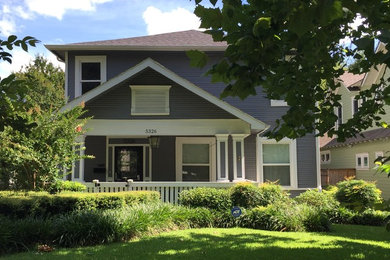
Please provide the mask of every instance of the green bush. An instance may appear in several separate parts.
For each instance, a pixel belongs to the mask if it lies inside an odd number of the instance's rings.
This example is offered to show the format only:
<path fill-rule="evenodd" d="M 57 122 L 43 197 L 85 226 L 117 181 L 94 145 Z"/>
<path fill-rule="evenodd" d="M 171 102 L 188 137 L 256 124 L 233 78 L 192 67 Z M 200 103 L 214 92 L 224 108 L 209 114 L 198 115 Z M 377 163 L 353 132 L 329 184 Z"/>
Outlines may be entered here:
<path fill-rule="evenodd" d="M 278 202 L 265 207 L 261 206 L 248 210 L 247 213 L 238 219 L 239 225 L 243 227 L 276 231 L 330 231 L 330 222 L 326 214 L 320 209 L 304 204 L 298 204 L 292 201 L 286 202 Z"/>
<path fill-rule="evenodd" d="M 259 206 L 266 206 L 273 203 L 283 200 L 289 200 L 289 196 L 286 192 L 282 191 L 281 186 L 271 183 L 265 183 L 258 187 L 255 186 L 251 183 L 239 183 L 231 188 L 231 197 L 232 203 L 236 206 L 247 208 L 247 209 Z"/>
<path fill-rule="evenodd" d="M 31 248 L 39 244 L 46 244 L 54 246 L 69 247 L 93 245 L 126 240 L 132 238 L 167 230 L 180 228 L 199 227 L 211 227 L 213 224 L 213 216 L 211 211 L 205 208 L 189 208 L 160 203 L 148 203 L 122 207 L 122 208 L 110 210 L 80 211 L 75 211 L 68 214 L 47 218 L 38 217 L 38 218 L 29 217 L 14 220 L 0 216 L 0 253 L 6 253 L 24 250 Z"/>
<path fill-rule="evenodd" d="M 332 219 L 336 217 L 338 209 L 340 205 L 341 204 L 337 201 L 332 193 L 326 192 L 320 192 L 317 190 L 308 190 L 294 198 L 294 200 L 301 204 L 306 204 L 313 207 L 317 208 L 326 213 L 329 218 Z"/>
<path fill-rule="evenodd" d="M 75 211 L 86 210 L 109 209 L 113 209 L 123 207 L 123 206 L 141 203 L 151 203 L 160 201 L 158 192 L 140 191 L 131 191 L 129 192 L 107 193 L 72 193 L 53 195 L 42 193 L 30 193 L 26 196 L 22 195 L 12 195 L 0 197 L 0 215 L 19 218 L 27 216 L 46 217 L 59 214 L 63 214 Z"/>
<path fill-rule="evenodd" d="M 223 211 L 231 208 L 232 204 L 230 197 L 230 193 L 229 190 L 225 189 L 207 188 L 201 187 L 193 189 L 182 191 L 179 196 L 179 200 L 181 205 L 191 207 L 203 207 L 211 209 L 219 210 Z"/>
<path fill-rule="evenodd" d="M 344 206 L 351 209 L 359 211 L 363 211 L 369 208 L 373 208 L 375 204 L 382 202 L 381 191 L 377 188 L 375 184 L 371 182 L 367 182 L 363 180 L 347 180 L 338 183 L 337 185 L 338 189 L 335 195 L 338 201 Z"/>
<path fill-rule="evenodd" d="M 54 194 L 66 191 L 77 192 L 82 192 L 86 190 L 86 186 L 78 182 L 71 181 L 57 180 L 49 186 L 47 190 L 48 190 L 49 193 Z"/>
<path fill-rule="evenodd" d="M 382 226 L 386 224 L 386 223 L 390 218 L 390 212 L 376 210 L 368 209 L 363 212 L 359 212 L 354 214 L 351 218 L 350 220 L 350 224 L 364 225 L 377 226 Z"/>

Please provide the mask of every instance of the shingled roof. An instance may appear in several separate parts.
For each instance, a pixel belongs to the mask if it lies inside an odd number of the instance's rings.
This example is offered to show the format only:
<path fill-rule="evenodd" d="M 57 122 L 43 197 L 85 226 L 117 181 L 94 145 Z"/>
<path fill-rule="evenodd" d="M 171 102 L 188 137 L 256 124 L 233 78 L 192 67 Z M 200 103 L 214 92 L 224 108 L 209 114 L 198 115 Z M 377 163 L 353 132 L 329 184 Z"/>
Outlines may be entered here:
<path fill-rule="evenodd" d="M 226 42 L 217 42 L 213 41 L 212 36 L 201 31 L 193 30 L 189 30 L 187 31 L 183 31 L 168 33 L 137 37 L 126 38 L 110 40 L 88 42 L 74 43 L 71 45 L 110 46 L 156 46 L 154 47 L 163 46 L 192 46 L 190 47 L 198 46 L 202 47 L 209 46 L 220 46 L 227 47 Z"/>
<path fill-rule="evenodd" d="M 360 86 L 364 78 L 365 74 L 354 74 L 349 72 L 345 72 L 344 74 L 339 77 L 340 81 L 342 82 L 344 86 L 348 88 L 352 91 L 356 91 L 360 89 Z"/>
<path fill-rule="evenodd" d="M 346 141 L 344 142 L 337 142 L 336 138 L 332 140 L 322 147 L 321 150 L 325 150 L 331 148 L 346 146 L 365 142 L 378 140 L 381 139 L 390 137 L 390 128 L 380 128 L 378 129 L 362 132 L 363 136 L 359 135 L 355 137 L 346 139 Z"/>
<path fill-rule="evenodd" d="M 213 41 L 212 36 L 201 31 L 193 30 L 187 30 L 189 31 L 184 31 L 160 34 L 146 36 L 126 38 L 100 41 L 84 42 L 61 45 L 45 45 L 47 48 L 59 57 L 63 59 L 64 57 L 65 51 L 76 50 L 144 50 L 167 51 L 184 51 L 194 49 L 206 51 L 224 51 L 227 46 L 226 42 L 217 42 Z"/>

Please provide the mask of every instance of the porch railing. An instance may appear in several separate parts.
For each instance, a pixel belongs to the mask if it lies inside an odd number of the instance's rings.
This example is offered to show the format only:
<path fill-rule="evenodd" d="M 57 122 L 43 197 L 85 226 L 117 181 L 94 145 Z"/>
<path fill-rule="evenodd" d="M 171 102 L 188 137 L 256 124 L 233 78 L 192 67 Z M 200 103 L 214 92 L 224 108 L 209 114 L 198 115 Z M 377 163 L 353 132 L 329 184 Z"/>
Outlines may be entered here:
<path fill-rule="evenodd" d="M 176 204 L 178 203 L 178 199 L 180 191 L 192 189 L 198 187 L 228 188 L 234 185 L 236 183 L 228 182 L 224 183 L 220 182 L 100 182 L 98 183 L 84 183 L 87 187 L 86 192 L 92 193 L 109 192 L 132 191 L 156 191 L 160 193 L 161 201 Z"/>

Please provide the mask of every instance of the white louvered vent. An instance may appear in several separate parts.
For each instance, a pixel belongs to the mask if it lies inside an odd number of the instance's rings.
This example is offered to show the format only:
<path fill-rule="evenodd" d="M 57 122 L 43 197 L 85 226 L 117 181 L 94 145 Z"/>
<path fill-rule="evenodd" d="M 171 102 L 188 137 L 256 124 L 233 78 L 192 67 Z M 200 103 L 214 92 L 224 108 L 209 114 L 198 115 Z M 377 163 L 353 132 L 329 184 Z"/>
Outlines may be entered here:
<path fill-rule="evenodd" d="M 131 115 L 169 115 L 170 111 L 169 110 L 169 90 L 171 86 L 163 85 L 145 85 L 139 86 L 130 86 L 132 92 Z"/>

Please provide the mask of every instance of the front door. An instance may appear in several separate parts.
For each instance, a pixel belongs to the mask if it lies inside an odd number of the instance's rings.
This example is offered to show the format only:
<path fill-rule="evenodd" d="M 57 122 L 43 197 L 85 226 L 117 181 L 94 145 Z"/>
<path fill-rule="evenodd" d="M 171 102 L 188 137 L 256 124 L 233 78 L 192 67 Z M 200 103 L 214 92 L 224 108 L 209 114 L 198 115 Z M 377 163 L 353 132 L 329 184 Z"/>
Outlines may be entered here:
<path fill-rule="evenodd" d="M 125 181 L 128 179 L 132 179 L 135 181 L 143 181 L 143 146 L 115 146 L 115 152 L 114 156 L 115 160 L 114 168 L 115 176 L 114 174 L 115 181 Z"/>

